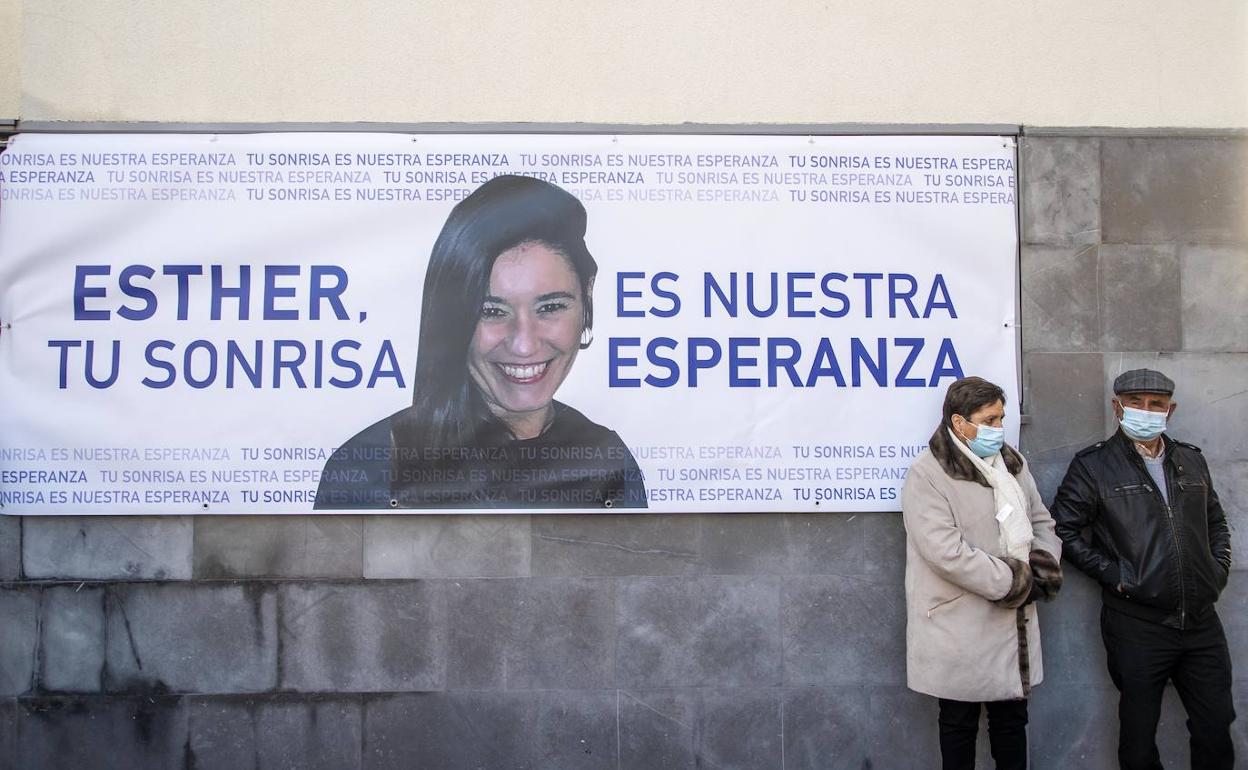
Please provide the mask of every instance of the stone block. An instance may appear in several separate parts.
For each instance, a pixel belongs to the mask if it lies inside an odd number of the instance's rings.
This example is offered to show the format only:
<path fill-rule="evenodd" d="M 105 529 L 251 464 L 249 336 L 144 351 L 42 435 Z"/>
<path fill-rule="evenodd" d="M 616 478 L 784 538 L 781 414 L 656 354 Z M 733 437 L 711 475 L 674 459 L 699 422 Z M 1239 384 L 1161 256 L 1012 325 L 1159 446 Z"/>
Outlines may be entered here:
<path fill-rule="evenodd" d="M 865 767 L 898 767 L 898 765 L 879 763 L 874 756 L 870 745 L 871 724 L 870 701 L 867 687 L 814 688 L 804 687 L 786 691 L 784 699 L 784 767 L 790 770 L 858 770 Z M 913 730 L 913 725 L 906 725 L 907 732 Z M 907 738 L 908 748 L 913 748 Z"/>
<path fill-rule="evenodd" d="M 1232 673 L 1235 682 L 1248 686 L 1248 570 L 1233 570 L 1227 585 L 1217 604 L 1217 611 L 1225 631 L 1232 664 Z"/>
<path fill-rule="evenodd" d="M 700 690 L 645 690 L 641 691 L 619 691 L 619 722 L 620 770 L 671 770 L 700 767 L 702 760 L 699 754 L 700 724 L 702 709 Z"/>
<path fill-rule="evenodd" d="M 1230 138 L 1109 138 L 1101 140 L 1102 179 L 1101 194 L 1102 242 L 1111 243 L 1201 242 L 1215 244 L 1248 242 L 1248 141 Z"/>
<path fill-rule="evenodd" d="M 615 644 L 616 630 L 614 588 L 611 580 L 575 578 L 532 578 L 511 580 L 496 579 L 448 581 L 445 586 L 449 623 L 446 686 L 453 689 L 576 689 L 611 688 L 615 683 Z"/>
<path fill-rule="evenodd" d="M 1073 246 L 1023 246 L 1021 253 L 1021 286 L 1022 298 L 1021 321 L 1022 345 L 1024 351 L 1084 352 L 1097 350 L 1100 343 L 1099 301 L 1096 278 L 1098 270 L 1099 254 L 1097 245 Z"/>
<path fill-rule="evenodd" d="M 1042 499 L 1047 507 L 1052 505 L 1057 491 L 1069 467 L 1069 459 L 1061 459 L 1056 461 L 1029 462 L 1029 468 Z M 1071 450 L 1072 455 L 1077 450 Z"/>
<path fill-rule="evenodd" d="M 1112 686 L 1106 669 L 1104 648 L 1100 632 L 1101 593 L 1099 585 L 1079 571 L 1068 562 L 1063 562 L 1064 578 L 1060 595 L 1052 602 L 1038 605 L 1044 678 L 1039 688 L 1064 685 L 1083 685 L 1102 688 Z"/>
<path fill-rule="evenodd" d="M 777 689 L 669 690 L 620 691 L 620 767 L 632 770 L 649 770 L 659 768 L 776 768 L 782 763 L 781 691 Z"/>
<path fill-rule="evenodd" d="M 18 735 L 17 731 L 18 715 L 17 699 L 13 698 L 0 698 L 0 768 L 18 768 Z"/>
<path fill-rule="evenodd" d="M 1142 354 L 1121 353 L 1105 355 L 1106 394 L 1112 393 L 1112 380 L 1123 371 L 1147 366 L 1164 372 L 1176 382 L 1174 399 L 1178 406 L 1168 426 L 1168 434 L 1177 439 L 1192 443 L 1200 447 L 1208 462 L 1215 464 L 1248 460 L 1248 432 L 1241 427 L 1248 423 L 1248 354 L 1232 353 L 1214 354 L 1210 353 Z M 1116 423 L 1110 414 L 1106 424 L 1116 428 Z M 1106 412 L 1110 409 L 1107 394 Z"/>
<path fill-rule="evenodd" d="M 889 514 L 862 513 L 836 514 L 797 513 L 784 515 L 784 528 L 789 556 L 789 574 L 860 574 L 867 570 L 865 559 L 865 534 L 868 521 L 876 515 L 889 516 Z"/>
<path fill-rule="evenodd" d="M 1032 766 L 1040 770 L 1063 770 L 1071 767 L 1088 768 L 1092 770 L 1113 770 L 1117 768 L 1118 706 L 1119 695 L 1107 678 L 1103 686 L 1056 685 L 1053 689 L 1043 685 L 1034 692 L 1029 705 Z M 1190 763 L 1185 712 L 1173 686 L 1166 686 L 1156 737 L 1163 767 L 1188 767 Z"/>
<path fill-rule="evenodd" d="M 1106 437 L 1105 408 L 1108 397 L 1104 388 L 1104 357 L 1098 353 L 1027 353 L 1024 358 L 1024 408 L 1030 422 L 1021 428 L 1021 450 L 1030 464 L 1056 463 L 1064 466 L 1079 449 L 1101 440 Z"/>
<path fill-rule="evenodd" d="M 1181 267 L 1183 350 L 1190 351 L 1248 352 L 1248 269 L 1248 249 L 1184 244 L 1179 251 Z"/>
<path fill-rule="evenodd" d="M 1021 204 L 1022 234 L 1024 242 L 1034 244 L 1085 244 L 1098 242 L 1100 237 L 1100 140 L 1095 138 L 1027 136 L 1022 139 L 1019 150 L 1022 188 Z"/>
<path fill-rule="evenodd" d="M 0 592 L 0 648 L 0 697 L 19 695 L 30 691 L 34 686 L 37 649 L 39 593 L 37 589 L 25 589 L 14 587 L 1 587 Z"/>
<path fill-rule="evenodd" d="M 1225 463 L 1211 463 L 1210 467 L 1214 488 L 1218 495 L 1231 531 L 1232 549 L 1232 570 L 1248 570 L 1248 460 Z"/>
<path fill-rule="evenodd" d="M 191 578 L 193 531 L 192 517 L 73 516 L 69 517 L 51 516 L 37 517 L 25 517 L 22 542 L 24 571 L 27 578 L 49 578 L 95 580 L 182 580 Z"/>
<path fill-rule="evenodd" d="M 681 687 L 686 686 L 757 687 L 778 686 L 781 680 L 781 654 L 779 626 L 780 583 L 777 577 L 729 577 L 669 578 L 628 578 L 617 581 L 617 681 L 624 687 Z"/>
<path fill-rule="evenodd" d="M 781 714 L 781 691 L 777 689 L 713 690 L 702 691 L 702 711 L 699 725 L 698 758 L 702 767 L 749 768 L 764 770 L 775 767 L 783 761 L 783 734 Z"/>
<path fill-rule="evenodd" d="M 696 574 L 702 570 L 699 548 L 701 517 L 687 514 L 658 515 L 650 514 L 535 515 L 532 519 L 532 574 L 538 575 L 580 576 L 633 575 L 651 576 Z"/>
<path fill-rule="evenodd" d="M 281 645 L 281 688 L 290 690 L 374 692 L 442 689 L 445 679 L 446 612 L 439 585 L 426 581 L 387 582 L 381 583 L 350 584 L 294 583 L 282 585 L 278 590 Z"/>
<path fill-rule="evenodd" d="M 161 770 L 184 767 L 188 732 L 186 710 L 180 698 L 164 696 L 124 698 L 82 696 L 58 698 L 26 699 L 19 701 L 19 767 L 33 770 L 47 768 L 90 768 L 94 770 Z"/>
<path fill-rule="evenodd" d="M 880 684 L 905 684 L 905 594 L 898 585 L 876 584 L 860 578 L 836 576 L 789 577 L 782 586 L 781 619 L 783 630 L 784 682 L 786 686 Z"/>
<path fill-rule="evenodd" d="M 47 691 L 80 693 L 102 691 L 105 656 L 105 588 L 97 586 L 87 587 L 62 585 L 46 587 L 43 592 L 40 629 L 40 687 Z"/>
<path fill-rule="evenodd" d="M 936 698 L 911 691 L 903 687 L 872 687 L 868 689 L 869 707 L 866 729 L 868 737 L 868 755 L 873 767 L 907 770 L 925 770 L 939 766 L 938 705 Z M 986 747 L 983 719 L 981 717 L 977 767 L 991 767 Z"/>
<path fill-rule="evenodd" d="M 526 515 L 393 515 L 366 516 L 363 521 L 364 541 L 363 564 L 365 578 L 506 577 L 530 575 L 530 517 Z"/>
<path fill-rule="evenodd" d="M 898 512 L 858 514 L 862 529 L 862 576 L 872 583 L 900 587 L 904 585 L 906 545 L 906 532 L 902 516 Z"/>
<path fill-rule="evenodd" d="M 702 552 L 707 571 L 713 574 L 854 574 L 862 571 L 862 517 L 851 514 L 711 514 L 704 517 L 702 525 Z"/>
<path fill-rule="evenodd" d="M 277 650 L 276 593 L 271 587 L 252 584 L 147 585 L 109 586 L 106 601 L 107 629 L 105 689 L 114 692 L 157 692 L 244 693 L 271 690 L 277 685 Z"/>
<path fill-rule="evenodd" d="M 362 576 L 362 522 L 359 516 L 195 516 L 194 531 L 194 575 L 199 579 L 262 577 L 348 578 Z"/>
<path fill-rule="evenodd" d="M 783 515 L 761 513 L 736 513 L 732 514 L 705 514 L 702 519 L 702 533 L 703 555 L 709 574 L 789 574 L 792 569 L 789 530 Z"/>
<path fill-rule="evenodd" d="M 21 537 L 22 517 L 10 515 L 0 515 L 0 581 L 14 581 L 20 579 L 22 574 L 21 553 Z"/>
<path fill-rule="evenodd" d="M 359 696 L 306 697 L 276 696 L 221 698 L 196 696 L 188 698 L 189 744 L 188 765 L 196 770 L 355 770 L 360 767 L 362 732 L 362 704 Z"/>
<path fill-rule="evenodd" d="M 1071 768 L 1094 770 L 1110 770 L 1117 767 L 1117 739 L 1118 731 L 1117 708 L 1118 694 L 1112 685 L 1105 687 L 1055 683 L 1042 685 L 1035 690 L 1029 700 L 1029 732 L 1031 766 L 1037 770 L 1064 770 Z"/>
<path fill-rule="evenodd" d="M 1102 245 L 1099 249 L 1100 268 L 1097 279 L 1101 336 L 1100 349 L 1108 351 L 1176 351 L 1182 348 L 1182 301 L 1179 260 L 1176 245 Z"/>
<path fill-rule="evenodd" d="M 545 691 L 420 693 L 365 697 L 363 767 L 369 770 L 420 768 L 530 768 L 546 770 L 589 770 L 617 768 L 617 692 L 549 690 Z"/>

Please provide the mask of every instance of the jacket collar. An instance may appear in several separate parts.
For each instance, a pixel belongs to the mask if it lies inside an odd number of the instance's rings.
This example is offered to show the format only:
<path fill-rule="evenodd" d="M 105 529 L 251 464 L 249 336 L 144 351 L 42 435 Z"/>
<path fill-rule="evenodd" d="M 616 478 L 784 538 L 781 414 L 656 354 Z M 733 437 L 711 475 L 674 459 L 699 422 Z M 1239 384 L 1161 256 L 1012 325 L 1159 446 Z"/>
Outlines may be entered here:
<path fill-rule="evenodd" d="M 1134 440 L 1125 434 L 1120 427 L 1109 440 L 1112 443 L 1121 451 L 1131 456 L 1139 458 L 1142 464 L 1143 458 L 1136 449 Z M 1168 464 L 1172 456 L 1175 443 L 1164 431 L 1161 435 L 1163 443 L 1163 456 Z"/>

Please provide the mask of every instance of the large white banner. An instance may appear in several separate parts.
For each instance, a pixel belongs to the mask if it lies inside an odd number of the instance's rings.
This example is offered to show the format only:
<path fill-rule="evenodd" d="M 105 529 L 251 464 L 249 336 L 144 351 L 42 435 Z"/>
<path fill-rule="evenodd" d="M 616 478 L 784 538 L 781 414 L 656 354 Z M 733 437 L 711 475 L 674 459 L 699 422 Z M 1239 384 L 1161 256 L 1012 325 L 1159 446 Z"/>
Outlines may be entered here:
<path fill-rule="evenodd" d="M 906 469 L 936 428 L 946 387 L 965 374 L 991 379 L 1007 393 L 1007 441 L 1017 437 L 1015 149 L 1010 137 L 874 137 L 322 134 L 17 136 L 0 160 L 0 511 L 7 514 L 298 513 L 317 511 L 897 511 Z"/>

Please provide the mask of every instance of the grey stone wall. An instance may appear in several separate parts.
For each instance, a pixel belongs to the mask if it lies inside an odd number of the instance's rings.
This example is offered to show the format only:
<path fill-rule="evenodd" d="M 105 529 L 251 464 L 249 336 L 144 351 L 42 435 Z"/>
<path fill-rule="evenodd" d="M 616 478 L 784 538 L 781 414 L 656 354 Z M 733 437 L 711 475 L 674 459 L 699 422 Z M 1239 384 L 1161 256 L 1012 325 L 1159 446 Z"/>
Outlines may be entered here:
<path fill-rule="evenodd" d="M 0 767 L 235 768 L 928 768 L 937 766 L 935 704 L 904 688 L 903 533 L 897 514 L 787 515 L 406 516 L 0 519 Z M 1236 668 L 1235 693 L 1240 712 L 1248 714 L 1248 541 L 1248 227 L 1244 215 L 1248 142 L 1234 138 L 1027 135 L 1021 142 L 1025 449 L 1045 494 L 1050 496 L 1074 451 L 1111 431 L 1107 383 L 1122 369 L 1148 363 L 1166 370 L 1181 384 L 1172 433 L 1203 446 L 1235 527 L 1237 569 L 1221 605 Z M 1097 626 L 1099 596 L 1090 582 L 1072 573 L 1058 603 L 1041 609 L 1048 679 L 1032 698 L 1032 752 L 1036 768 L 1113 768 L 1116 696 L 1106 676 Z M 1187 766 L 1183 714 L 1171 693 L 1160 730 L 1163 754 L 1175 766 Z M 1248 758 L 1248 730 L 1243 719 L 1235 726 L 1240 755 Z"/>

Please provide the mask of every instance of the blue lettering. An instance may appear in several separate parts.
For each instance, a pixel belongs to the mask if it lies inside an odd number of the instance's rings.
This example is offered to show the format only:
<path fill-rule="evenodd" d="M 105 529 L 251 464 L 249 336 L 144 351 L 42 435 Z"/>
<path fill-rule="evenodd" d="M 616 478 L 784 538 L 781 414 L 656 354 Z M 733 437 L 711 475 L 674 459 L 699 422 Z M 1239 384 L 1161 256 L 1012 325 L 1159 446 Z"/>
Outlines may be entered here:
<path fill-rule="evenodd" d="M 769 362 L 768 387 L 777 387 L 777 368 L 783 368 L 787 374 L 791 384 L 796 387 L 802 387 L 803 385 L 795 367 L 801 356 L 801 349 L 799 343 L 793 338 L 783 337 L 785 338 L 768 338 L 768 356 Z M 778 349 L 783 345 L 789 349 L 789 355 L 781 357 Z"/>
<path fill-rule="evenodd" d="M 265 296 L 263 320 L 296 320 L 298 316 L 298 311 L 290 309 L 278 309 L 275 302 L 279 298 L 287 298 L 296 296 L 296 290 L 292 287 L 282 287 L 277 285 L 278 279 L 283 276 L 294 276 L 299 274 L 300 268 L 296 265 L 266 265 L 264 290 Z M 300 378 L 300 387 L 304 387 Z"/>
<path fill-rule="evenodd" d="M 164 265 L 163 274 L 176 276 L 178 289 L 177 320 L 187 320 L 188 316 L 189 294 L 189 277 L 193 275 L 202 275 L 202 267 L 198 265 Z"/>
<path fill-rule="evenodd" d="M 349 379 L 342 379 L 332 376 L 329 381 L 331 385 L 341 388 L 352 388 L 358 385 L 363 379 L 362 367 L 353 360 L 341 356 L 341 350 L 346 349 L 360 350 L 361 345 L 358 341 L 350 340 L 341 340 L 334 345 L 331 350 L 331 359 L 339 366 L 350 370 L 354 375 Z M 399 386 L 402 387 L 401 380 Z"/>
<path fill-rule="evenodd" d="M 819 309 L 820 314 L 826 317 L 837 318 L 845 316 L 849 311 L 850 306 L 848 296 L 831 288 L 829 284 L 833 281 L 845 282 L 848 278 L 845 274 L 834 272 L 825 275 L 821 283 L 821 289 L 825 296 L 840 303 L 839 308 L 833 309 L 825 307 Z"/>
<path fill-rule="evenodd" d="M 156 312 L 157 300 L 155 293 L 147 288 L 135 286 L 133 280 L 137 275 L 150 280 L 154 276 L 155 272 L 152 268 L 145 265 L 130 265 L 122 270 L 119 277 L 120 287 L 123 294 L 144 301 L 142 309 L 133 309 L 124 305 L 117 310 L 118 315 L 128 320 L 145 320 L 151 317 Z"/>
<path fill-rule="evenodd" d="M 617 317 L 644 317 L 645 312 L 641 310 L 626 310 L 624 304 L 625 298 L 639 298 L 643 296 L 643 291 L 629 291 L 624 288 L 625 280 L 645 279 L 645 272 L 618 272 L 617 277 Z"/>
<path fill-rule="evenodd" d="M 675 283 L 678 279 L 678 274 L 664 271 L 656 274 L 652 280 L 652 290 L 658 296 L 671 302 L 670 308 L 662 309 L 652 306 L 649 311 L 655 316 L 666 318 L 674 316 L 678 313 L 681 305 L 679 296 L 675 292 L 664 289 L 660 285 L 660 281 L 668 281 Z"/>
<path fill-rule="evenodd" d="M 799 298 L 809 298 L 813 296 L 813 291 L 801 291 L 796 288 L 796 280 L 812 280 L 816 277 L 814 273 L 804 272 L 800 273 L 787 273 L 788 301 L 788 317 L 813 317 L 817 314 L 812 310 L 797 310 L 795 300 Z"/>
<path fill-rule="evenodd" d="M 712 293 L 718 296 L 720 305 L 725 309 L 730 317 L 737 317 L 737 274 L 733 272 L 729 274 L 729 288 L 727 296 L 712 274 L 708 272 L 704 274 L 704 317 L 712 318 Z"/>
<path fill-rule="evenodd" d="M 215 347 L 206 340 L 198 339 L 187 345 L 184 355 L 184 379 L 192 388 L 203 389 L 215 382 L 217 367 L 217 353 Z M 193 358 L 195 351 L 201 349 L 207 352 L 208 374 L 203 378 L 195 378 L 194 372 Z"/>
<path fill-rule="evenodd" d="M 101 287 L 87 287 L 84 282 L 88 276 L 103 275 L 109 275 L 111 268 L 107 265 L 78 265 L 75 269 L 74 300 L 74 320 L 108 320 L 110 313 L 106 310 L 87 310 L 85 306 L 87 298 L 106 296 L 106 290 Z"/>
<path fill-rule="evenodd" d="M 746 285 L 747 305 L 752 315 L 756 317 L 770 317 L 778 307 L 778 275 L 774 272 L 770 273 L 770 304 L 765 308 L 760 308 L 755 301 L 755 276 L 754 272 L 748 272 Z"/>
<path fill-rule="evenodd" d="M 665 337 L 659 337 L 650 341 L 647 347 L 647 357 L 650 362 L 667 370 L 669 374 L 665 377 L 657 377 L 650 373 L 644 378 L 647 384 L 656 387 L 671 387 L 679 382 L 680 372 L 678 365 L 672 359 L 658 355 L 658 350 L 663 349 L 675 350 L 677 346 L 676 340 Z"/>
<path fill-rule="evenodd" d="M 815 386 L 819 377 L 830 375 L 839 387 L 845 387 L 845 381 L 829 339 L 825 337 L 821 339 L 816 353 L 815 360 L 808 375 L 805 385 L 809 387 Z"/>
<path fill-rule="evenodd" d="M 640 387 L 640 378 L 620 378 L 618 370 L 621 366 L 635 367 L 638 362 L 637 357 L 625 357 L 620 354 L 620 349 L 626 346 L 631 347 L 640 346 L 640 338 L 634 337 L 626 338 L 610 338 L 608 343 L 609 353 L 609 387 Z"/>
<path fill-rule="evenodd" d="M 910 313 L 910 318 L 918 318 L 919 314 L 912 301 L 913 296 L 918 292 L 917 280 L 910 274 L 889 274 L 888 278 L 889 286 L 889 318 L 897 318 L 897 305 L 898 301 L 904 302 Z M 909 284 L 908 290 L 904 291 L 898 287 L 903 281 Z"/>
<path fill-rule="evenodd" d="M 309 312 L 311 320 L 320 320 L 320 308 L 322 300 L 329 302 L 333 310 L 335 318 L 339 320 L 348 320 L 348 315 L 340 297 L 346 289 L 348 284 L 348 277 L 346 272 L 342 267 L 331 265 L 313 265 L 311 269 L 310 306 Z M 332 277 L 336 280 L 333 285 L 328 287 L 322 285 L 322 280 L 327 277 Z"/>
<path fill-rule="evenodd" d="M 909 347 L 910 351 L 902 365 L 894 381 L 896 387 L 922 387 L 926 384 L 922 378 L 912 378 L 907 376 L 924 345 L 924 338 L 894 338 L 893 342 L 897 345 Z"/>
<path fill-rule="evenodd" d="M 740 348 L 745 347 L 758 347 L 761 343 L 761 339 L 756 337 L 744 338 L 735 338 L 729 338 L 729 387 L 761 387 L 761 381 L 757 378 L 743 378 L 738 375 L 738 368 L 742 366 L 757 366 L 758 361 L 757 357 L 748 357 L 740 354 Z"/>
<path fill-rule="evenodd" d="M 396 388 L 402 389 L 406 387 L 392 343 L 388 339 L 382 341 L 367 387 L 371 389 L 375 386 L 378 380 L 384 377 L 394 379 Z"/>
<path fill-rule="evenodd" d="M 697 387 L 698 370 L 712 368 L 719 363 L 722 358 L 722 350 L 718 342 L 712 338 L 700 337 L 689 338 L 688 366 L 689 370 L 689 387 Z M 699 355 L 699 351 L 705 349 L 711 354 L 705 358 Z"/>
<path fill-rule="evenodd" d="M 951 340 L 943 337 L 937 356 L 937 360 L 929 383 L 929 387 L 937 386 L 941 378 L 946 376 L 956 380 L 964 377 L 963 371 Z"/>
<path fill-rule="evenodd" d="M 863 344 L 862 340 L 858 338 L 851 338 L 851 377 L 853 386 L 858 388 L 861 384 L 861 368 L 865 365 L 878 385 L 887 386 L 886 359 L 886 342 L 885 338 L 879 338 L 877 346 L 878 360 L 873 360 Z"/>
<path fill-rule="evenodd" d="M 923 316 L 925 318 L 929 318 L 933 309 L 942 308 L 947 310 L 951 318 L 958 318 L 942 273 L 937 273 L 931 288 Z M 938 293 L 942 299 L 937 301 Z"/>
<path fill-rule="evenodd" d="M 239 287 L 225 287 L 223 281 L 223 265 L 211 265 L 211 299 L 210 316 L 211 320 L 218 320 L 222 318 L 221 306 L 223 298 L 234 298 L 238 300 L 238 319 L 243 320 L 249 320 L 250 272 L 250 265 L 241 265 L 239 269 Z"/>
<path fill-rule="evenodd" d="M 155 357 L 155 351 L 160 350 L 173 351 L 175 347 L 174 343 L 168 340 L 153 340 L 147 347 L 145 351 L 145 359 L 150 366 L 167 371 L 168 377 L 163 380 L 155 380 L 149 377 L 144 377 L 141 383 L 150 388 L 161 389 L 169 387 L 176 381 L 177 371 L 173 365 Z"/>

